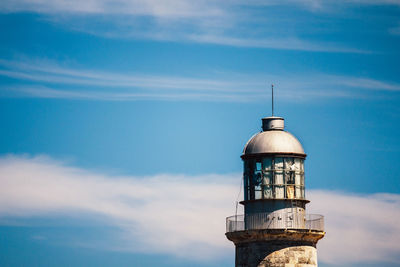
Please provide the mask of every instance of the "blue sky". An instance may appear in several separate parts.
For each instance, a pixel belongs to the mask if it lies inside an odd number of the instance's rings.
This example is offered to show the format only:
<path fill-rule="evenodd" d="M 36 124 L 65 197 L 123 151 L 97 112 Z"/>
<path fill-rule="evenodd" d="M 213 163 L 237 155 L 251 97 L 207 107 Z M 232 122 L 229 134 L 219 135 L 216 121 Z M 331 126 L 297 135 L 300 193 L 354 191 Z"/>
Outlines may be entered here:
<path fill-rule="evenodd" d="M 260 129 L 262 117 L 270 115 L 270 84 L 275 84 L 275 113 L 286 118 L 286 129 L 299 138 L 308 154 L 306 165 L 307 195 L 312 201 L 308 209 L 325 215 L 327 236 L 321 242 L 318 250 L 320 266 L 399 266 L 400 246 L 394 237 L 400 235 L 400 187 L 397 157 L 399 152 L 400 118 L 400 2 L 395 0 L 321 1 L 201 1 L 173 0 L 161 2 L 145 0 L 121 1 L 96 0 L 83 3 L 79 1 L 5 1 L 0 2 L 0 185 L 0 241 L 2 266 L 53 266 L 55 261 L 63 266 L 233 266 L 235 248 L 224 236 L 224 219 L 233 212 L 240 183 L 242 167 L 240 155 L 245 142 Z"/>

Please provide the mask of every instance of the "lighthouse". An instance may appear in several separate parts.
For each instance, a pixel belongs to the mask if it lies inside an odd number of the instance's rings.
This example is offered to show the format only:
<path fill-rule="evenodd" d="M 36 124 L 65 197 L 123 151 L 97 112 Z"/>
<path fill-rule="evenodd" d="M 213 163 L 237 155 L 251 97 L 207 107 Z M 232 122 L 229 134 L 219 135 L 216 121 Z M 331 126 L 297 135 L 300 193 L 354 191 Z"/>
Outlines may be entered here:
<path fill-rule="evenodd" d="M 236 251 L 235 262 L 235 267 L 312 267 L 317 266 L 317 251 L 316 246 L 318 241 L 325 236 L 323 215 L 306 214 L 306 206 L 310 201 L 306 199 L 305 174 L 304 164 L 306 157 L 303 147 L 296 137 L 284 129 L 284 118 L 273 116 L 262 118 L 262 131 L 253 136 L 246 144 L 241 156 L 244 165 L 243 176 L 243 183 L 244 199 L 241 203 L 244 207 L 244 215 L 235 214 L 226 219 L 226 237 L 234 243 Z"/>

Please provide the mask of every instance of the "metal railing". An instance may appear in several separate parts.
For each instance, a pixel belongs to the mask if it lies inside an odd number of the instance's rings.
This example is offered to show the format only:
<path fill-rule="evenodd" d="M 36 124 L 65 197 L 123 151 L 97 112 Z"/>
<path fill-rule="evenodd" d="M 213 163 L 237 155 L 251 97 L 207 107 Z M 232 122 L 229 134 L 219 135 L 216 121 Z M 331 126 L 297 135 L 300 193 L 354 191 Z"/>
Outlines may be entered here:
<path fill-rule="evenodd" d="M 226 218 L 226 231 L 229 232 L 258 229 L 304 229 L 309 230 L 324 231 L 324 218 L 322 215 L 314 214 L 293 213 L 283 212 L 274 212 L 272 213 L 259 213 L 243 215 L 237 215 L 231 216 Z"/>

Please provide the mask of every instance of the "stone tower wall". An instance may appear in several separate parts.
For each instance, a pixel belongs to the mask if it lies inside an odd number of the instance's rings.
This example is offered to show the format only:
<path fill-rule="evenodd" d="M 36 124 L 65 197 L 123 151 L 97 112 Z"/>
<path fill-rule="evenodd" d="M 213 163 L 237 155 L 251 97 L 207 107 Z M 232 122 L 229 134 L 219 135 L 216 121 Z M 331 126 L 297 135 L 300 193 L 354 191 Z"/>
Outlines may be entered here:
<path fill-rule="evenodd" d="M 295 229 L 291 230 L 283 229 L 261 229 L 259 230 L 246 230 L 226 233 L 227 238 L 235 243 L 236 249 L 236 267 L 317 267 L 317 252 L 316 245 L 319 240 L 324 237 L 325 232 L 321 231 L 311 231 L 304 229 Z"/>
<path fill-rule="evenodd" d="M 317 267 L 317 251 L 314 244 L 297 243 L 281 241 L 270 241 L 266 242 L 253 242 L 237 244 L 236 247 L 236 267 Z"/>

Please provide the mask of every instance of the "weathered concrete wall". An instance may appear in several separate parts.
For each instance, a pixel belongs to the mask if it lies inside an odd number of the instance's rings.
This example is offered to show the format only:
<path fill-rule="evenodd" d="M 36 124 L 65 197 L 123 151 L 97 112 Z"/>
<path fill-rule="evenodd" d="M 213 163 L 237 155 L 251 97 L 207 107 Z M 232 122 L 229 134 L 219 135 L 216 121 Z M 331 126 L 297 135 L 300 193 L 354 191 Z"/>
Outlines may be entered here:
<path fill-rule="evenodd" d="M 312 231 L 304 229 L 294 229 L 290 230 L 284 229 L 262 229 L 258 230 L 249 230 L 230 232 L 226 233 L 227 238 L 235 243 L 236 249 L 236 267 L 317 267 L 317 254 L 316 245 L 319 240 L 324 237 L 325 232 L 321 231 Z"/>
<path fill-rule="evenodd" d="M 253 242 L 237 244 L 236 247 L 236 267 L 317 267 L 317 251 L 314 244 L 306 244 L 303 242 L 299 243 L 295 242 L 270 241 L 264 242 Z"/>

